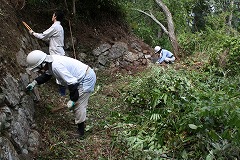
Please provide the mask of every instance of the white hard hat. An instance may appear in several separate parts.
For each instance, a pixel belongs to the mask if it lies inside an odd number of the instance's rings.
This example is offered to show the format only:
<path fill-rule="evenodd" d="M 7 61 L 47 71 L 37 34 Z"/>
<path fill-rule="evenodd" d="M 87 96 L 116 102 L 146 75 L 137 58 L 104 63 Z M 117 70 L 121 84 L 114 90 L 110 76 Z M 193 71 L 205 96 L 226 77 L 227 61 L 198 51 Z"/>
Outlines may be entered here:
<path fill-rule="evenodd" d="M 48 55 L 42 51 L 38 50 L 33 50 L 35 51 L 30 52 L 27 57 L 27 61 L 26 59 L 28 66 L 29 64 L 28 70 L 30 70 L 30 71 L 37 67 L 45 61 L 47 62 L 51 62 L 53 61 L 52 57 Z"/>
<path fill-rule="evenodd" d="M 155 53 L 159 52 L 161 49 L 161 47 L 160 46 L 156 46 L 154 49 Z"/>
<path fill-rule="evenodd" d="M 31 70 L 32 70 L 41 64 L 46 58 L 47 54 L 39 50 L 35 50 L 31 52 L 30 52 L 27 57 L 27 61 L 26 59 L 28 65 L 29 65 L 28 69 Z"/>

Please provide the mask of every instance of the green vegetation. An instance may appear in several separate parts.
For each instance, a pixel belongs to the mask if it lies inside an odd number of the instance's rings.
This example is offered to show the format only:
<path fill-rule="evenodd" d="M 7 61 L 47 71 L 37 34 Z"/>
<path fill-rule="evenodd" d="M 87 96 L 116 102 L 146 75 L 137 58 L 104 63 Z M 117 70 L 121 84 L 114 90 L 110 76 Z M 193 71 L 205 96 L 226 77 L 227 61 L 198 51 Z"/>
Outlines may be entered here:
<path fill-rule="evenodd" d="M 240 61 L 239 46 L 239 22 L 237 19 L 239 12 L 237 12 L 238 3 L 232 6 L 226 1 L 211 1 L 199 0 L 195 1 L 191 0 L 165 0 L 164 2 L 167 6 L 172 14 L 176 32 L 181 50 L 180 56 L 184 58 L 187 56 L 191 56 L 197 53 L 204 53 L 206 57 L 210 57 L 209 62 L 206 67 L 206 68 L 220 72 L 226 75 L 234 75 L 240 73 L 239 63 Z M 144 40 L 145 42 L 153 47 L 156 45 L 160 45 L 164 48 L 171 50 L 172 47 L 169 41 L 169 37 L 162 31 L 161 27 L 156 24 L 152 19 L 133 9 L 133 8 L 142 10 L 151 13 L 167 28 L 166 14 L 165 16 L 160 8 L 154 1 L 142 0 L 129 1 L 121 0 L 119 3 L 127 14 L 126 19 L 128 23 L 131 27 L 134 33 Z M 226 21 L 232 21 L 231 25 Z M 233 18 L 230 19 L 230 14 Z M 212 10 L 214 5 L 214 11 Z"/>
<path fill-rule="evenodd" d="M 65 116 L 61 114 L 52 116 L 49 112 L 39 113 L 44 115 L 42 122 L 46 122 L 41 128 L 45 136 L 46 149 L 40 154 L 39 159 L 157 159 L 240 159 L 240 93 L 240 50 L 238 14 L 235 10 L 227 5 L 227 1 L 181 0 L 164 0 L 172 14 L 179 43 L 182 50 L 181 61 L 167 67 L 151 66 L 137 75 L 116 74 L 112 76 L 105 71 L 97 72 L 98 77 L 95 94 L 91 97 L 88 111 L 89 117 L 87 125 L 87 138 L 83 141 L 72 139 L 70 132 L 75 130 L 74 126 L 69 122 L 72 118 L 70 113 Z M 124 15 L 133 32 L 151 46 L 160 45 L 167 49 L 171 49 L 168 36 L 162 32 L 160 27 L 148 17 L 132 9 L 134 8 L 151 11 L 162 24 L 167 26 L 166 18 L 154 1 L 144 0 L 134 0 L 108 1 L 76 1 L 82 5 L 77 6 L 78 12 L 77 17 L 93 20 L 99 12 L 109 11 L 115 15 Z M 226 23 L 232 12 L 234 22 L 232 26 Z M 211 9 L 211 2 L 215 2 L 214 13 Z M 199 15 L 193 17 L 192 12 Z"/>
<path fill-rule="evenodd" d="M 44 140 L 47 145 L 45 149 L 40 153 L 39 159 L 56 159 L 58 158 L 71 159 L 165 159 L 230 159 L 239 158 L 240 151 L 239 147 L 240 143 L 240 112 L 239 105 L 240 99 L 239 90 L 240 92 L 239 76 L 231 77 L 224 77 L 216 75 L 211 72 L 189 70 L 185 68 L 176 70 L 177 63 L 165 68 L 157 66 L 151 66 L 146 70 L 137 75 L 128 75 L 117 74 L 112 76 L 106 71 L 97 73 L 98 77 L 95 93 L 91 96 L 88 111 L 87 131 L 85 140 L 77 140 L 70 135 L 75 132 L 76 128 L 73 123 L 73 117 L 70 112 L 63 110 L 58 113 L 52 114 L 47 107 L 45 112 L 42 108 L 38 114 L 42 115 L 40 121 L 44 124 L 41 129 L 44 134 Z M 57 97 L 58 103 L 62 104 Z"/>
<path fill-rule="evenodd" d="M 227 78 L 214 76 L 212 73 L 183 70 L 176 70 L 170 67 L 164 69 L 156 66 L 136 77 L 128 77 L 129 84 L 123 90 L 125 100 L 128 104 L 129 108 L 122 113 L 118 123 L 114 124 L 119 127 L 124 127 L 124 131 L 118 132 L 123 138 L 133 153 L 134 159 L 143 159 L 149 157 L 152 159 L 162 157 L 182 159 L 204 159 L 208 157 L 219 159 L 234 159 L 240 152 L 239 148 L 240 142 L 240 134 L 239 130 L 240 118 L 239 101 L 240 103 L 239 86 L 239 77 L 235 77 Z"/>

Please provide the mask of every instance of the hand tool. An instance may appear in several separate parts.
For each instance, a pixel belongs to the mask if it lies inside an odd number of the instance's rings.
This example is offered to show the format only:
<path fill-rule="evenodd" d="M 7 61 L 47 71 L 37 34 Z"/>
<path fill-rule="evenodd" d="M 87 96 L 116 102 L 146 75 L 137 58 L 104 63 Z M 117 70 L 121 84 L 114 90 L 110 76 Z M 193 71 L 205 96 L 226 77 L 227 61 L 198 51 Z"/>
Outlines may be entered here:
<path fill-rule="evenodd" d="M 27 23 L 23 21 L 22 22 L 24 25 L 29 31 L 32 30 L 31 27 L 29 27 Z"/>

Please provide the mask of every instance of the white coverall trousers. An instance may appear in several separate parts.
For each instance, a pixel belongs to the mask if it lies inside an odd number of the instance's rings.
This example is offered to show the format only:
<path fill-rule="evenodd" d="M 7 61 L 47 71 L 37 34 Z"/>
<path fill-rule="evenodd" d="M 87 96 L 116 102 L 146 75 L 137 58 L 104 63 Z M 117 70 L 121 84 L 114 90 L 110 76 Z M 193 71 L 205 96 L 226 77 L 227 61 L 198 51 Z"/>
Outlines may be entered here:
<path fill-rule="evenodd" d="M 174 62 L 175 61 L 175 57 L 174 56 L 170 58 L 168 58 L 166 57 L 164 61 L 167 62 Z"/>
<path fill-rule="evenodd" d="M 96 77 L 95 73 L 91 68 L 87 74 L 86 72 L 86 76 L 83 79 L 78 88 L 79 96 L 79 97 L 75 104 L 77 104 L 76 105 L 73 111 L 75 116 L 75 124 L 78 124 L 84 122 L 86 119 L 86 112 L 88 104 L 88 100 L 91 94 L 91 92 L 93 92 L 96 81 Z"/>

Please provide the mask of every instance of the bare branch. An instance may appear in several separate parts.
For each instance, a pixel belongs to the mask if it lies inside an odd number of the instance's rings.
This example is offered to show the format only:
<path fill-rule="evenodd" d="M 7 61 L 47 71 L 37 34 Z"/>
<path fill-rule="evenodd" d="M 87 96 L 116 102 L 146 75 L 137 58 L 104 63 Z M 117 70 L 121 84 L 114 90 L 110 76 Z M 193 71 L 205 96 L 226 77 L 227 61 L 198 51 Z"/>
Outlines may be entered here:
<path fill-rule="evenodd" d="M 176 35 L 175 35 L 173 19 L 172 20 L 172 15 L 170 11 L 166 5 L 164 4 L 162 0 L 155 0 L 155 1 L 158 5 L 163 11 L 163 12 L 165 15 L 167 19 L 168 28 L 164 27 L 156 18 L 151 12 L 149 13 L 146 12 L 142 10 L 138 9 L 132 9 L 138 11 L 148 16 L 159 25 L 168 36 L 170 39 L 171 45 L 172 43 L 173 51 L 174 53 L 177 59 L 178 59 L 179 46 Z"/>
<path fill-rule="evenodd" d="M 152 12 L 148 13 L 144 11 L 139 9 L 134 9 L 133 7 L 133 10 L 135 10 L 144 14 L 148 16 L 158 24 L 168 36 L 169 34 L 169 33 L 167 29 L 166 30 L 166 26 L 165 28 L 164 25 L 156 19 L 156 17 L 151 13 Z"/>

